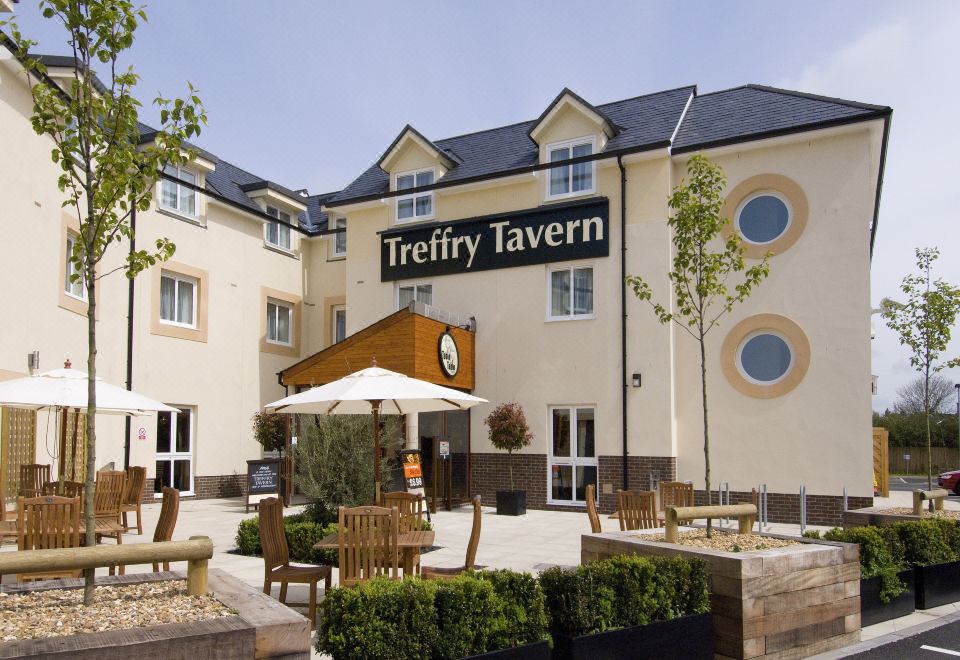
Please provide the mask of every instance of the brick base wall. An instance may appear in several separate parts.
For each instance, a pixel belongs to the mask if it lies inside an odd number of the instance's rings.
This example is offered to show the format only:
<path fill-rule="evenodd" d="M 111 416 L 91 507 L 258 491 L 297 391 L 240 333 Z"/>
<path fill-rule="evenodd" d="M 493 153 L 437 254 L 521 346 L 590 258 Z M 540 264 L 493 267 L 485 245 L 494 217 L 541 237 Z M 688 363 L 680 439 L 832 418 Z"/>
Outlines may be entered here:
<path fill-rule="evenodd" d="M 671 481 L 676 479 L 676 458 L 657 456 L 628 456 L 628 490 L 651 490 L 662 481 Z M 623 488 L 622 456 L 599 456 L 598 487 L 599 496 L 598 509 L 603 513 L 611 513 L 617 509 L 617 491 Z"/>
<path fill-rule="evenodd" d="M 812 525 L 821 525 L 838 526 L 842 524 L 843 504 L 843 496 L 807 494 L 806 499 L 806 523 Z M 768 522 L 800 524 L 800 493 L 777 493 L 769 492 L 767 498 Z M 873 506 L 873 498 L 848 496 L 848 509 L 857 509 Z M 730 491 L 730 504 L 751 503 L 751 493 Z M 707 505 L 706 492 L 698 490 L 695 494 L 695 505 Z M 713 504 L 718 504 L 717 493 L 713 492 Z"/>
<path fill-rule="evenodd" d="M 185 499 L 206 499 L 240 497 L 244 495 L 246 482 L 245 474 L 230 474 L 226 475 L 194 476 L 194 496 L 185 496 Z M 142 498 L 143 503 L 156 501 L 153 479 L 148 478 L 145 483 Z"/>

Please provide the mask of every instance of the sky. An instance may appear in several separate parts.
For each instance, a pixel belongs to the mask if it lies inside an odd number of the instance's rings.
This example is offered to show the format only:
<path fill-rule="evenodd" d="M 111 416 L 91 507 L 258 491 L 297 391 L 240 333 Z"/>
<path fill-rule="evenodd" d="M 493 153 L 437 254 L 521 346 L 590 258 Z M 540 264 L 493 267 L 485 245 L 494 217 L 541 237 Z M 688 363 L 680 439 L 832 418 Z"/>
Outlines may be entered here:
<path fill-rule="evenodd" d="M 185 95 L 187 80 L 199 89 L 210 123 L 196 143 L 221 158 L 277 183 L 318 193 L 341 189 L 374 162 L 407 122 L 433 140 L 536 118 L 564 86 L 597 104 L 696 83 L 701 94 L 753 82 L 890 106 L 894 112 L 871 277 L 873 307 L 884 297 L 897 297 L 902 277 L 915 270 L 914 248 L 935 245 L 942 251 L 935 275 L 960 285 L 960 244 L 953 226 L 958 220 L 958 184 L 955 175 L 960 133 L 953 125 L 960 102 L 956 66 L 960 59 L 960 2 L 903 2 L 895 0 L 775 2 L 567 2 L 321 2 L 314 0 L 155 0 L 146 4 L 148 22 L 139 27 L 128 59 L 142 78 L 137 92 L 144 104 L 143 121 L 158 124 L 152 98 Z M 880 377 L 874 410 L 891 407 L 899 387 L 917 376 L 895 334 L 874 315 L 873 373 Z M 21 0 L 16 16 L 24 35 L 39 41 L 38 53 L 68 54 L 61 27 L 41 17 L 36 0 Z M 947 357 L 960 356 L 960 340 L 952 341 Z M 959 369 L 943 373 L 952 382 L 960 382 Z"/>

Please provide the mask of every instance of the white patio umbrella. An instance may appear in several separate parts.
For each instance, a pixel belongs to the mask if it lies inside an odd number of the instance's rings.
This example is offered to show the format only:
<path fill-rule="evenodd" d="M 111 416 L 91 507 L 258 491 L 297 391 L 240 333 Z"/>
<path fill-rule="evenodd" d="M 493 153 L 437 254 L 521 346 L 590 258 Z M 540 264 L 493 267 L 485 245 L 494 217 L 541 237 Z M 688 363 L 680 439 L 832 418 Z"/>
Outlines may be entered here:
<path fill-rule="evenodd" d="M 454 389 L 448 388 L 377 367 L 375 358 L 371 367 L 348 375 L 336 381 L 304 391 L 266 405 L 265 409 L 272 412 L 315 414 L 365 414 L 372 411 L 373 417 L 375 498 L 379 498 L 380 482 L 379 414 L 408 414 L 467 409 L 486 400 Z"/>
<path fill-rule="evenodd" d="M 78 411 L 86 409 L 88 400 L 88 374 L 72 369 L 68 360 L 63 368 L 7 381 L 0 381 L 0 405 L 34 410 L 45 409 L 55 409 L 62 412 L 61 433 L 61 443 L 65 446 L 66 412 L 72 408 Z M 178 410 L 161 402 L 110 384 L 96 377 L 95 381 L 97 413 L 140 415 L 150 412 L 178 412 Z"/>

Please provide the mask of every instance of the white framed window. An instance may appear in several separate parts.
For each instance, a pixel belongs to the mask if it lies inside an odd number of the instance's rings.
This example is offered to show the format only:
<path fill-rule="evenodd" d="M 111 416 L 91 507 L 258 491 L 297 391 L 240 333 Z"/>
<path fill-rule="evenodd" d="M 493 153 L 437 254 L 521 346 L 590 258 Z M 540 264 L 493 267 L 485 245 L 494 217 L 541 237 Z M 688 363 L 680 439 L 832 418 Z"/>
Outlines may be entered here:
<path fill-rule="evenodd" d="M 190 407 L 174 406 L 179 408 L 178 412 L 159 412 L 157 416 L 155 468 L 154 495 L 160 498 L 163 487 L 172 487 L 180 491 L 182 495 L 192 495 L 194 491 L 193 457 L 194 449 L 194 409 Z"/>
<path fill-rule="evenodd" d="M 331 320 L 332 326 L 331 333 L 332 343 L 338 343 L 344 340 L 346 336 L 346 310 L 344 305 L 336 305 L 331 307 Z"/>
<path fill-rule="evenodd" d="M 430 191 L 396 197 L 396 223 L 402 223 L 429 219 L 434 217 L 434 192 Z M 433 184 L 435 175 L 434 168 L 397 173 L 395 181 L 395 189 L 399 191 Z"/>
<path fill-rule="evenodd" d="M 746 242 L 757 245 L 769 244 L 778 239 L 787 231 L 793 216 L 791 206 L 787 198 L 778 192 L 769 190 L 754 193 L 747 197 L 739 206 L 735 215 L 735 224 L 737 229 Z"/>
<path fill-rule="evenodd" d="M 550 450 L 548 472 L 548 502 L 558 504 L 585 504 L 586 486 L 592 483 L 597 493 L 598 464 L 595 439 L 595 407 L 588 405 L 578 406 L 552 406 L 548 409 L 549 417 L 549 446 Z"/>
<path fill-rule="evenodd" d="M 595 161 L 563 165 L 548 170 L 546 197 L 550 200 L 560 199 L 595 193 L 596 165 Z M 546 149 L 549 162 L 558 162 L 580 157 L 592 155 L 595 149 L 595 137 L 590 137 L 549 144 Z"/>
<path fill-rule="evenodd" d="M 592 266 L 565 266 L 548 268 L 547 318 L 551 321 L 558 320 L 566 320 L 589 319 L 595 318 L 594 307 L 594 270 Z"/>
<path fill-rule="evenodd" d="M 78 239 L 78 235 L 68 231 L 66 242 L 66 255 L 64 291 L 69 296 L 85 302 L 87 301 L 87 292 L 85 278 L 81 268 L 80 268 L 73 262 L 72 258 L 76 245 Z"/>
<path fill-rule="evenodd" d="M 275 299 L 269 298 L 267 302 L 267 342 L 277 344 L 288 346 L 292 346 L 293 309 L 291 305 Z"/>
<path fill-rule="evenodd" d="M 265 226 L 265 241 L 267 245 L 287 251 L 291 251 L 291 228 L 290 230 L 291 215 L 271 206 L 267 206 L 267 214 L 278 219 L 278 222 L 272 222 L 268 221 Z"/>
<path fill-rule="evenodd" d="M 397 309 L 403 309 L 409 306 L 410 303 L 414 301 L 428 305 L 432 305 L 432 283 L 415 283 L 403 284 L 397 286 Z"/>
<path fill-rule="evenodd" d="M 160 285 L 160 323 L 190 328 L 196 328 L 197 280 L 191 277 L 167 271 L 162 271 Z"/>
<path fill-rule="evenodd" d="M 748 382 L 761 385 L 773 385 L 783 380 L 792 369 L 794 362 L 794 353 L 789 342 L 782 334 L 769 330 L 761 330 L 750 334 L 742 340 L 737 348 L 736 365 L 740 373 Z"/>
<path fill-rule="evenodd" d="M 195 190 L 170 180 L 163 178 L 161 182 L 160 207 L 178 214 L 196 218 L 198 214 L 197 194 Z M 169 165 L 164 168 L 164 174 L 181 180 L 190 184 L 197 185 L 197 175 L 189 169 Z"/>
<path fill-rule="evenodd" d="M 339 217 L 334 220 L 334 229 L 342 229 L 345 231 L 340 231 L 334 234 L 333 243 L 333 256 L 345 256 L 347 251 L 346 218 Z"/>

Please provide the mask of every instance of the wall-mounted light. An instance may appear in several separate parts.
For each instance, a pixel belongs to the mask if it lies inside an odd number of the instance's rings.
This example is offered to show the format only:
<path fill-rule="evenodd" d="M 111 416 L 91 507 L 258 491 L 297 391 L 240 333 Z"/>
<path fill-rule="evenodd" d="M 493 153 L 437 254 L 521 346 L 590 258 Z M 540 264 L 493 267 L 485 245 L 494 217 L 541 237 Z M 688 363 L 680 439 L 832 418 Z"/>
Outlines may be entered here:
<path fill-rule="evenodd" d="M 39 360 L 40 355 L 38 350 L 37 352 L 36 350 L 32 352 L 27 354 L 28 373 L 32 375 L 39 370 L 40 365 Z"/>
<path fill-rule="evenodd" d="M 641 375 L 638 371 L 632 374 L 632 386 L 636 388 L 641 387 Z"/>

